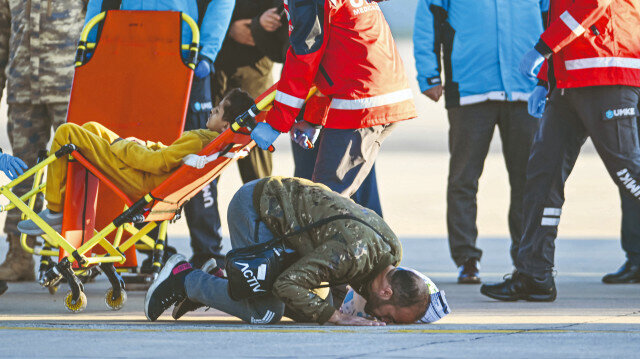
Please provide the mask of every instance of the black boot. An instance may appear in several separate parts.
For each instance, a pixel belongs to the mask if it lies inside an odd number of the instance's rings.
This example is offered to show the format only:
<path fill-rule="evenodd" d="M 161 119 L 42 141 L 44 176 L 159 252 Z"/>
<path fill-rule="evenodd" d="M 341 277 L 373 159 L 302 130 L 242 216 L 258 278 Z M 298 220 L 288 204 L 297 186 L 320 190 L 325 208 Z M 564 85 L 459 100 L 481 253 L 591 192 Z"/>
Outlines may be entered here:
<path fill-rule="evenodd" d="M 482 282 L 479 276 L 479 268 L 478 259 L 472 258 L 466 261 L 463 265 L 459 267 L 459 271 L 458 282 L 460 284 L 478 284 Z"/>
<path fill-rule="evenodd" d="M 154 321 L 167 309 L 172 305 L 186 298 L 186 292 L 184 282 L 186 275 L 193 270 L 191 266 L 183 255 L 177 254 L 171 257 L 166 263 L 156 279 L 152 284 L 147 293 L 145 299 L 145 314 L 149 320 Z"/>
<path fill-rule="evenodd" d="M 604 283 L 611 284 L 640 283 L 640 265 L 633 265 L 631 262 L 627 261 L 617 272 L 608 274 L 603 277 L 602 280 Z"/>
<path fill-rule="evenodd" d="M 553 277 L 550 273 L 542 281 L 525 274 L 514 271 L 510 278 L 506 278 L 504 282 L 490 285 L 486 284 L 482 285 L 480 290 L 482 294 L 491 298 L 504 301 L 515 301 L 519 300 L 551 302 L 555 300 L 557 293 Z"/>

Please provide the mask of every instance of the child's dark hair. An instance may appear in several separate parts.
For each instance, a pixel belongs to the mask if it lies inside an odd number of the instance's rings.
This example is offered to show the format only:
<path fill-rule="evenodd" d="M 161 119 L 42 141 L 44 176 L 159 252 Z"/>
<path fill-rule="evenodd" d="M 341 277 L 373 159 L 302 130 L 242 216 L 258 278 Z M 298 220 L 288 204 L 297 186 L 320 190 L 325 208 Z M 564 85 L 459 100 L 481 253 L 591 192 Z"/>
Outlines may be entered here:
<path fill-rule="evenodd" d="M 235 88 L 229 92 L 221 101 L 222 105 L 223 113 L 222 119 L 227 122 L 232 123 L 240 115 L 254 105 L 254 101 L 252 97 L 246 92 L 238 88 Z"/>

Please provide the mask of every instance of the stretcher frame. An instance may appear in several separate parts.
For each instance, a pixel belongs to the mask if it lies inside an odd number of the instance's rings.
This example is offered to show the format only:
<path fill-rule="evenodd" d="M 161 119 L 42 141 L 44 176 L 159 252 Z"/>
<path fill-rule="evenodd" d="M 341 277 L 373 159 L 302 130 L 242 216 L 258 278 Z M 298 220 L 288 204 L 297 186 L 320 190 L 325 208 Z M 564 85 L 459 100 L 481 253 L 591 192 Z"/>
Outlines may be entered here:
<path fill-rule="evenodd" d="M 141 229 L 137 229 L 130 223 L 124 223 L 115 230 L 115 238 L 112 243 L 104 237 L 113 231 L 103 230 L 99 232 L 94 230 L 91 244 L 83 243 L 76 248 L 59 233 L 49 226 L 33 211 L 37 195 L 46 191 L 42 180 L 46 166 L 63 156 L 69 156 L 70 162 L 78 162 L 125 202 L 124 211 L 132 205 L 132 201 L 88 161 L 71 144 L 62 148 L 53 155 L 40 154 L 37 165 L 27 171 L 16 179 L 0 189 L 0 193 L 10 200 L 10 204 L 0 207 L 0 212 L 16 208 L 22 212 L 22 219 L 31 219 L 45 232 L 43 249 L 27 245 L 27 234 L 20 235 L 21 246 L 26 252 L 41 256 L 40 267 L 40 283 L 49 289 L 50 294 L 54 294 L 57 290 L 61 275 L 65 276 L 71 287 L 71 293 L 65 299 L 66 308 L 74 312 L 83 310 L 86 305 L 86 298 L 83 293 L 82 279 L 90 278 L 97 275 L 97 266 L 107 275 L 112 287 L 107 292 L 105 302 L 110 309 L 116 310 L 121 308 L 126 300 L 123 281 L 112 264 L 123 263 L 126 259 L 124 253 L 127 249 L 135 245 L 146 249 L 163 248 L 162 244 L 158 244 L 146 234 L 159 225 L 159 238 L 162 243 L 166 238 L 167 221 L 149 223 Z M 96 49 L 96 43 L 87 43 L 90 31 L 106 18 L 107 12 L 102 12 L 89 21 L 83 30 L 77 48 L 75 66 L 80 67 L 87 62 L 87 52 Z M 192 71 L 196 67 L 200 37 L 196 22 L 183 12 L 178 17 L 190 27 L 192 34 L 191 44 L 180 44 L 180 49 L 188 51 L 188 56 L 185 65 Z M 51 259 L 51 257 L 60 255 L 61 249 L 74 256 L 74 260 L 82 264 L 77 268 L 70 267 L 61 271 Z M 12 192 L 12 188 L 19 184 L 34 175 L 34 182 L 31 190 L 19 198 Z M 84 256 L 96 245 L 107 251 L 105 255 Z M 122 243 L 123 233 L 128 233 L 133 236 Z M 51 271 L 59 273 L 53 279 Z M 61 259 L 62 264 L 67 263 Z"/>
<path fill-rule="evenodd" d="M 10 204 L 0 207 L 0 212 L 16 208 L 22 212 L 23 218 L 30 219 L 46 233 L 42 236 L 49 248 L 62 248 L 69 254 L 58 263 L 51 266 L 40 281 L 45 288 L 56 284 L 64 277 L 70 285 L 70 291 L 65 298 L 65 305 L 71 312 L 81 312 L 86 306 L 86 297 L 83 292 L 83 285 L 77 275 L 96 265 L 108 276 L 112 286 L 106 293 L 107 305 L 112 297 L 110 309 L 117 310 L 123 307 L 126 296 L 122 280 L 116 272 L 113 263 L 123 262 L 126 258 L 123 252 L 138 242 L 142 242 L 154 249 L 154 267 L 158 273 L 162 266 L 161 262 L 168 223 L 178 214 L 181 207 L 190 197 L 186 197 L 177 203 L 171 203 L 173 210 L 164 209 L 156 213 L 153 209 L 164 201 L 154 195 L 154 191 L 133 202 L 111 181 L 86 159 L 82 155 L 73 144 L 67 144 L 54 153 L 45 158 L 9 184 L 0 187 L 0 193 L 10 200 Z M 38 216 L 33 209 L 37 194 L 45 191 L 45 184 L 41 183 L 46 166 L 66 155 L 79 162 L 105 185 L 118 194 L 127 204 L 125 210 L 103 229 L 96 231 L 90 240 L 78 247 L 74 247 L 59 233 Z M 215 139 L 198 154 L 203 156 L 212 155 L 211 148 L 223 147 L 229 152 L 238 153 L 252 149 L 256 144 L 250 139 L 250 131 L 255 125 L 256 116 L 270 107 L 275 97 L 275 84 L 261 100 L 236 119 L 230 128 Z M 219 167 L 214 174 L 209 176 L 204 184 L 210 183 L 231 163 L 239 157 L 233 156 L 225 157 L 221 156 L 200 170 L 206 172 L 208 168 Z M 11 189 L 31 176 L 35 176 L 32 190 L 19 198 Z M 26 251 L 44 256 L 56 256 L 58 251 L 50 249 L 39 250 L 28 246 L 26 242 L 27 235 L 23 234 L 20 241 Z M 185 173 L 196 169 L 183 164 L 176 172 L 161 184 L 158 188 L 171 182 Z M 84 255 L 96 246 L 102 247 L 108 254 L 89 257 Z M 161 233 L 156 241 L 145 235 L 159 224 Z M 106 236 L 115 232 L 116 236 L 114 243 L 107 241 Z M 120 241 L 125 231 L 133 235 L 124 242 Z M 74 271 L 72 266 L 75 261 L 83 267 L 78 271 Z M 132 223 L 148 223 L 141 229 L 135 228 Z M 200 188 L 191 190 L 189 196 L 199 192 Z"/>

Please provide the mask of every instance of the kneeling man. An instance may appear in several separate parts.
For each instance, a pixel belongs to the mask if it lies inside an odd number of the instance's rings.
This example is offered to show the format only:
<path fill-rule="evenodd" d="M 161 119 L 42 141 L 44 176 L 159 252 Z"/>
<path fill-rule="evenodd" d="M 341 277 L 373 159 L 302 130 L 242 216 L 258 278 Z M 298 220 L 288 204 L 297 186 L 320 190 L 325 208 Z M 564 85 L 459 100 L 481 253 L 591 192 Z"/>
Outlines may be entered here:
<path fill-rule="evenodd" d="M 173 304 L 178 303 L 176 309 L 183 310 L 174 317 L 184 314 L 184 308 L 195 309 L 203 305 L 209 306 L 240 318 L 249 323 L 264 324 L 277 323 L 283 315 L 286 306 L 298 315 L 321 324 L 329 322 L 341 325 L 383 325 L 387 323 L 414 323 L 426 314 L 431 298 L 426 283 L 416 272 L 398 269 L 402 254 L 401 244 L 389 226 L 375 213 L 332 191 L 326 186 L 297 178 L 270 177 L 247 183 L 234 196 L 228 208 L 228 219 L 232 248 L 239 248 L 266 242 L 276 238 L 282 238 L 284 245 L 295 252 L 295 262 L 278 275 L 271 292 L 258 297 L 237 301 L 230 298 L 227 280 L 192 268 L 180 254 L 171 257 L 146 295 L 145 312 L 148 319 L 154 321 Z M 367 301 L 367 312 L 379 320 L 373 320 L 340 312 L 314 292 L 325 283 L 332 285 L 348 284 Z"/>

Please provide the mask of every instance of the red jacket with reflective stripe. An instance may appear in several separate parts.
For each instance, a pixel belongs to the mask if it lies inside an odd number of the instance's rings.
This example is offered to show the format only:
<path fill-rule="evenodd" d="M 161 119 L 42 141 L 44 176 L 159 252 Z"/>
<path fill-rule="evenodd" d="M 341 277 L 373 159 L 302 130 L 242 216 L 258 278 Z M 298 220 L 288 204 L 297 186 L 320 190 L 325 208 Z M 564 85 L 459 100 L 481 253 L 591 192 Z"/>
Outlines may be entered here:
<path fill-rule="evenodd" d="M 546 56 L 552 55 L 551 62 L 557 87 L 562 88 L 609 85 L 640 86 L 640 0 L 551 0 L 549 15 L 549 27 L 542 35 L 536 49 Z M 546 64 L 540 72 L 540 78 L 547 81 Z"/>
<path fill-rule="evenodd" d="M 291 128 L 308 92 L 312 86 L 316 86 L 324 97 L 317 97 L 307 106 L 305 120 L 330 128 L 353 129 L 385 124 L 416 117 L 415 107 L 402 62 L 389 28 L 377 2 L 369 0 L 285 0 L 285 7 L 289 15 L 290 46 L 281 78 L 278 84 L 273 108 L 267 115 L 267 122 L 275 129 L 285 133 Z"/>

